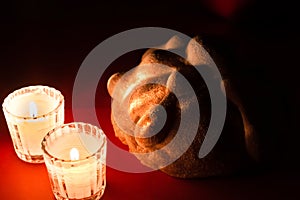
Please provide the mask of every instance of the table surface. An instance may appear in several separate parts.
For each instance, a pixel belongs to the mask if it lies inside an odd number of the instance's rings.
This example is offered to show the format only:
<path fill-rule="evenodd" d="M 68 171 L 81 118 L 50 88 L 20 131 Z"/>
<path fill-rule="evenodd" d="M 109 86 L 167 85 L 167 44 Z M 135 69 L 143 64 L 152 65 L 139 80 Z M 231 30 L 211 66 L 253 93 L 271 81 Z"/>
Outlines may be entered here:
<path fill-rule="evenodd" d="M 129 173 L 120 171 L 107 167 L 107 185 L 103 199 L 167 199 L 220 199 L 224 200 L 241 199 L 296 199 L 300 197 L 298 192 L 299 184 L 299 172 L 291 171 L 284 169 L 271 169 L 258 172 L 249 172 L 249 174 L 238 175 L 230 177 L 221 177 L 201 179 L 192 179 L 188 180 L 173 178 L 159 171 L 143 173 Z M 0 199 L 11 199 L 36 200 L 40 199 L 47 200 L 53 200 L 54 198 L 51 189 L 46 168 L 44 164 L 32 164 L 24 162 L 18 158 L 14 151 L 12 143 L 8 131 L 5 126 L 1 125 L 0 144 L 0 153 L 1 157 L 0 168 L 1 173 L 0 190 Z M 105 120 L 101 122 L 101 127 L 112 141 L 117 142 L 113 137 L 113 131 L 108 116 L 111 110 L 103 108 L 98 111 L 103 114 Z M 66 110 L 66 123 L 72 121 L 71 110 Z M 112 156 L 108 150 L 108 157 Z"/>
<path fill-rule="evenodd" d="M 191 37 L 199 35 L 211 53 L 221 56 L 217 61 L 229 66 L 233 76 L 239 80 L 241 91 L 248 101 L 250 110 L 256 122 L 256 127 L 264 139 L 262 143 L 267 152 L 266 156 L 271 162 L 258 171 L 251 170 L 246 173 L 229 177 L 220 177 L 186 180 L 173 178 L 159 171 L 144 173 L 128 173 L 107 167 L 107 186 L 103 199 L 219 199 L 223 200 L 246 199 L 300 199 L 299 189 L 300 185 L 299 144 L 300 136 L 298 126 L 300 107 L 300 100 L 298 71 L 300 38 L 296 24 L 298 24 L 298 6 L 283 2 L 269 4 L 263 1 L 247 0 L 230 0 L 226 5 L 220 1 L 197 1 L 189 0 L 179 5 L 174 2 L 161 1 L 159 5 L 153 4 L 142 5 L 130 3 L 126 1 L 126 5 L 116 6 L 115 2 L 109 0 L 105 6 L 102 2 L 61 1 L 57 2 L 49 1 L 18 3 L 11 1 L 1 4 L 0 21 L 0 103 L 11 92 L 24 86 L 42 84 L 57 88 L 65 95 L 66 122 L 73 122 L 72 95 L 73 84 L 79 68 L 84 59 L 93 48 L 106 39 L 118 33 L 133 28 L 147 26 L 164 27 L 179 31 Z M 0 199 L 45 200 L 54 199 L 49 183 L 45 164 L 29 164 L 22 161 L 16 156 L 2 111 L 0 117 Z M 110 69 L 105 72 L 98 85 L 96 97 L 96 108 L 101 127 L 114 144 L 122 145 L 115 137 L 110 120 L 110 99 L 106 90 L 106 82 L 114 72 L 123 71 L 138 64 L 142 52 L 135 52 L 112 63 Z M 85 122 L 89 122 L 88 116 L 81 116 L 86 118 Z M 75 109 L 88 109 L 79 107 Z M 108 159 L 110 153 L 108 148 Z"/>

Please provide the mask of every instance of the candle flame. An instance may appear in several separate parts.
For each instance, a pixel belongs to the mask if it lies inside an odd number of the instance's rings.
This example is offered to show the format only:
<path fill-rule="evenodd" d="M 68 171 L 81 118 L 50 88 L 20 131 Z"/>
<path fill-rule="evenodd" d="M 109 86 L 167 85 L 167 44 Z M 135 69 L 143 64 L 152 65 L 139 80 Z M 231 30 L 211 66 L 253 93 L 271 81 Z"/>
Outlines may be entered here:
<path fill-rule="evenodd" d="M 78 152 L 77 148 L 72 148 L 70 151 L 70 158 L 72 161 L 77 160 L 79 160 L 79 150 Z"/>
<path fill-rule="evenodd" d="M 36 118 L 37 114 L 38 111 L 36 103 L 32 101 L 32 102 L 29 103 L 29 110 L 30 116 L 34 118 L 35 116 Z"/>

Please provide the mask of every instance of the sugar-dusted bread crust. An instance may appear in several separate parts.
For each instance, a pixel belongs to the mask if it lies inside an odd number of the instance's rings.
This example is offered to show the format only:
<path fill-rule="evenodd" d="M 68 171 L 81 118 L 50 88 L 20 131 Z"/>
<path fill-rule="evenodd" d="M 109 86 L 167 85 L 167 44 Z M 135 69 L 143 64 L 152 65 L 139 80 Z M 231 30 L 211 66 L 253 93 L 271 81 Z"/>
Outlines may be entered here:
<path fill-rule="evenodd" d="M 221 136 L 213 149 L 206 157 L 199 159 L 198 154 L 201 146 L 206 134 L 210 120 L 210 97 L 205 82 L 194 67 L 182 58 L 168 51 L 156 49 L 149 49 L 142 58 L 141 65 L 145 64 L 158 63 L 163 64 L 181 73 L 191 84 L 198 98 L 189 100 L 199 102 L 201 120 L 199 121 L 197 134 L 187 151 L 182 154 L 176 161 L 166 166 L 160 167 L 159 162 L 166 157 L 172 157 L 172 149 L 165 148 L 175 136 L 179 126 L 182 109 L 175 94 L 169 91 L 165 86 L 153 83 L 140 86 L 133 91 L 130 97 L 129 102 L 128 112 L 131 119 L 137 126 L 142 127 L 138 132 L 134 132 L 134 135 L 126 133 L 118 125 L 115 120 L 113 112 L 111 118 L 115 134 L 124 144 L 128 145 L 130 152 L 135 153 L 147 153 L 162 149 L 165 151 L 163 156 L 157 155 L 148 157 L 136 155 L 144 165 L 154 168 L 160 168 L 160 170 L 172 176 L 182 178 L 187 178 L 204 177 L 220 175 L 228 175 L 246 166 L 252 158 L 257 158 L 257 142 L 255 139 L 255 132 L 251 124 L 247 119 L 245 111 L 240 101 L 229 84 L 229 80 L 224 80 L 225 87 L 227 95 L 227 112 L 224 127 Z M 162 129 L 155 135 L 149 135 L 151 127 L 158 123 L 160 119 L 156 117 L 156 105 L 163 106 L 167 114 L 167 119 Z M 118 80 L 123 76 L 120 74 L 114 74 L 108 82 L 108 90 L 112 97 L 114 88 Z M 135 83 L 139 77 L 134 77 L 128 81 Z"/>

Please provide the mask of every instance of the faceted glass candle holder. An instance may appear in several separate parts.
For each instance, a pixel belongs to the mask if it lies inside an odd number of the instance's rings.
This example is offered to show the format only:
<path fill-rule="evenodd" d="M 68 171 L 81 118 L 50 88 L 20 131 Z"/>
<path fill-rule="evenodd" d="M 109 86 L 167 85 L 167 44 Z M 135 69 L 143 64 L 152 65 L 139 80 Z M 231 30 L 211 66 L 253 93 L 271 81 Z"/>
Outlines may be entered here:
<path fill-rule="evenodd" d="M 16 154 L 22 160 L 31 163 L 43 163 L 43 154 L 41 148 L 41 142 L 46 134 L 55 127 L 64 124 L 64 98 L 60 91 L 47 86 L 29 86 L 17 90 L 8 95 L 3 102 L 2 107 L 13 143 Z"/>
<path fill-rule="evenodd" d="M 104 192 L 106 185 L 106 158 L 107 140 L 105 135 L 101 129 L 95 126 L 89 124 L 78 122 L 72 122 L 74 123 L 65 124 L 50 131 L 45 137 L 42 142 L 42 147 L 44 154 L 45 163 L 47 168 L 51 186 L 55 197 L 59 200 L 67 200 L 78 199 L 91 200 L 100 199 Z"/>

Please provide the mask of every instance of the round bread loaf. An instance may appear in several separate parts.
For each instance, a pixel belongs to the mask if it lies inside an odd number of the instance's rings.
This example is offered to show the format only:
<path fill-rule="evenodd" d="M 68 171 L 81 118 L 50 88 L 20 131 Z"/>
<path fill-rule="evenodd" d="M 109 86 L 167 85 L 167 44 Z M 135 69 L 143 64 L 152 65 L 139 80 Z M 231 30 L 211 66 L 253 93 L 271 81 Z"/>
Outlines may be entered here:
<path fill-rule="evenodd" d="M 111 118 L 115 134 L 124 144 L 128 145 L 130 152 L 134 153 L 143 164 L 155 169 L 159 168 L 162 171 L 172 176 L 182 178 L 206 177 L 220 175 L 227 175 L 242 169 L 254 160 L 258 159 L 258 152 L 256 134 L 253 127 L 246 116 L 246 112 L 240 100 L 230 84 L 230 80 L 224 78 L 223 83 L 225 88 L 227 100 L 227 111 L 224 126 L 220 138 L 210 153 L 205 157 L 200 159 L 198 155 L 209 125 L 211 116 L 211 105 L 210 96 L 205 82 L 195 67 L 190 62 L 175 54 L 169 51 L 161 49 L 149 49 L 143 56 L 140 64 L 131 75 L 122 80 L 123 74 L 119 73 L 112 75 L 107 84 L 108 90 L 113 99 L 118 106 L 124 107 L 130 119 L 134 124 L 127 129 L 121 128 L 120 124 L 116 123 L 116 118 L 120 117 L 117 112 L 112 112 Z M 173 159 L 174 149 L 168 147 L 168 144 L 173 140 L 177 133 L 181 120 L 181 113 L 197 100 L 200 110 L 200 118 L 199 123 L 189 125 L 198 127 L 196 136 L 187 150 L 183 152 L 181 156 L 173 162 L 165 166 L 159 164 L 165 159 Z M 171 91 L 168 84 L 171 84 L 172 88 L 181 86 L 176 84 L 176 80 L 170 80 L 173 76 L 163 71 L 152 71 L 151 64 L 158 63 L 168 67 L 173 71 L 179 73 L 187 79 L 195 92 L 196 97 L 187 97 L 182 106 L 178 100 L 178 96 Z M 147 74 L 155 74 L 154 78 L 161 79 L 166 78 L 168 86 L 149 81 L 136 87 L 132 87 L 148 78 Z M 141 156 L 144 152 L 145 154 L 162 149 L 162 154 L 151 156 Z M 130 93 L 127 104 L 123 100 L 123 96 L 128 95 L 128 88 L 135 88 Z M 201 56 L 196 58 L 192 54 L 186 57 L 193 59 L 204 59 Z M 159 113 L 164 111 L 167 119 L 161 119 L 162 114 Z M 117 88 L 117 84 L 121 81 L 122 87 Z M 152 130 L 159 130 L 154 135 Z M 209 65 L 201 65 L 201 67 L 209 67 Z M 115 90 L 117 90 L 118 95 L 114 95 Z M 183 130 L 188 133 L 189 129 Z M 188 142 L 183 139 L 182 143 Z"/>

